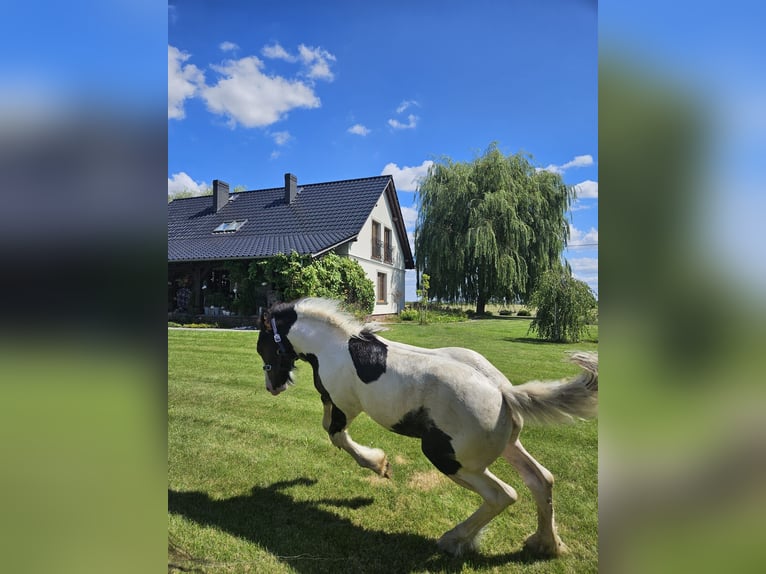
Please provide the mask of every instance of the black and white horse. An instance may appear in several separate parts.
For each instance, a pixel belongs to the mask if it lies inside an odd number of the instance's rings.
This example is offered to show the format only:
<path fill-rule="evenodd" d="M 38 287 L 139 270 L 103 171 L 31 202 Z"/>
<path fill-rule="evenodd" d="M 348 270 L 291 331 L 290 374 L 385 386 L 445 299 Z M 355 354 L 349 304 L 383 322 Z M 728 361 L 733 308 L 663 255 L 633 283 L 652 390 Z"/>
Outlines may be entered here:
<path fill-rule="evenodd" d="M 264 362 L 267 389 L 276 396 L 286 389 L 297 359 L 305 360 L 312 366 L 314 383 L 324 405 L 323 425 L 333 445 L 348 452 L 359 465 L 389 478 L 391 465 L 382 449 L 363 447 L 352 440 L 346 429 L 362 410 L 383 427 L 400 434 L 421 439 L 422 452 L 436 468 L 458 484 L 479 494 L 484 502 L 470 517 L 440 537 L 438 544 L 442 550 L 455 555 L 477 547 L 480 531 L 496 516 L 518 498 L 515 490 L 492 474 L 487 467 L 501 455 L 519 472 L 536 500 L 539 528 L 525 543 L 536 553 L 558 555 L 566 549 L 556 530 L 552 500 L 553 475 L 528 454 L 518 439 L 524 420 L 552 423 L 596 416 L 598 385 L 597 354 L 575 353 L 571 359 L 585 370 L 569 381 L 533 382 L 515 386 L 480 354 L 464 348 L 427 349 L 389 341 L 375 334 L 380 328 L 360 324 L 333 301 L 309 298 L 275 305 L 263 315 L 257 349 Z"/>

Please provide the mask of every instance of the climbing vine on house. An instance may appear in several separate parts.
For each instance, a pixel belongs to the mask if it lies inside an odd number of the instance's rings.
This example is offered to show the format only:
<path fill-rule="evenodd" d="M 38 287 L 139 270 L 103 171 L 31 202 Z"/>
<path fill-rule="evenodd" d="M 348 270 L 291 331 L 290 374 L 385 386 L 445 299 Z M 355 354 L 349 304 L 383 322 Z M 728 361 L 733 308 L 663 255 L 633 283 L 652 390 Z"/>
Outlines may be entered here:
<path fill-rule="evenodd" d="M 237 286 L 237 298 L 233 305 L 236 312 L 245 315 L 255 315 L 263 301 L 259 294 L 262 285 L 267 284 L 277 291 L 285 302 L 306 296 L 326 297 L 340 300 L 348 304 L 353 311 L 357 311 L 361 314 L 370 314 L 374 308 L 374 285 L 357 261 L 330 253 L 316 260 L 309 256 L 303 256 L 294 252 L 289 255 L 280 254 L 272 258 L 250 262 L 227 261 L 226 267 L 231 284 Z"/>

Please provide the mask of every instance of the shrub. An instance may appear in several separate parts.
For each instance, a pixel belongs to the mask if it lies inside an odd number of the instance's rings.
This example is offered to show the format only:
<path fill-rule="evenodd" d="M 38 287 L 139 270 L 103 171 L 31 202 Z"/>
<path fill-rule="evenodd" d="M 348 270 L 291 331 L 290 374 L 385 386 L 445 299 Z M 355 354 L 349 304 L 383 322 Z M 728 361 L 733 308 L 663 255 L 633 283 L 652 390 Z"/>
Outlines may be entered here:
<path fill-rule="evenodd" d="M 589 313 L 596 305 L 596 298 L 587 284 L 573 278 L 566 270 L 554 270 L 544 273 L 541 277 L 536 290 L 530 299 L 530 303 L 537 307 L 536 317 L 532 321 L 529 328 L 529 332 L 536 332 L 539 338 L 543 338 L 556 342 L 578 342 L 588 331 L 587 323 Z"/>
<path fill-rule="evenodd" d="M 521 309 L 517 312 L 517 316 L 526 317 L 527 317 L 531 316 L 531 312 L 527 309 Z"/>
<path fill-rule="evenodd" d="M 502 316 L 508 316 L 512 315 L 512 311 L 507 309 L 503 309 L 499 311 L 499 315 Z"/>
<path fill-rule="evenodd" d="M 408 308 L 400 312 L 399 317 L 402 321 L 413 321 L 418 320 L 419 316 L 419 312 L 415 309 Z"/>
<path fill-rule="evenodd" d="M 427 321 L 430 323 L 444 323 L 465 321 L 468 318 L 467 313 L 459 309 L 454 309 L 445 308 L 441 309 L 432 309 L 427 312 Z"/>
<path fill-rule="evenodd" d="M 429 307 L 428 314 L 428 321 L 440 323 L 464 321 L 468 319 L 468 313 L 460 308 L 451 308 L 451 307 L 438 304 L 433 304 Z"/>
<path fill-rule="evenodd" d="M 281 294 L 285 302 L 308 296 L 333 298 L 344 302 L 363 315 L 373 312 L 375 302 L 374 285 L 357 261 L 330 253 L 319 259 L 314 259 L 310 256 L 301 256 L 294 252 L 289 256 L 281 254 L 267 260 L 258 261 L 251 264 L 249 275 L 254 282 L 263 281 L 271 283 Z"/>

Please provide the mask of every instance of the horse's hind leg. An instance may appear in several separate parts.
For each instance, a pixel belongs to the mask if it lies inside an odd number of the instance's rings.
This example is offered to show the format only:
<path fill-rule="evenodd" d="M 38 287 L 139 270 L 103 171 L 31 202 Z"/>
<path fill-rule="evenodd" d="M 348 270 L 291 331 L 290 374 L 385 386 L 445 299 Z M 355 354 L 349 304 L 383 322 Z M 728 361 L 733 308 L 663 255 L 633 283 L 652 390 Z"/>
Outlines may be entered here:
<path fill-rule="evenodd" d="M 481 531 L 491 520 L 511 504 L 517 500 L 517 494 L 515 490 L 492 474 L 489 470 L 485 469 L 481 472 L 471 472 L 461 468 L 454 474 L 448 475 L 454 482 L 479 494 L 483 499 L 482 505 L 470 517 L 442 536 L 438 542 L 439 549 L 454 555 L 460 555 L 467 551 L 477 550 Z"/>
<path fill-rule="evenodd" d="M 370 469 L 382 477 L 390 478 L 390 465 L 385 454 L 381 449 L 365 447 L 353 441 L 346 429 L 356 415 L 349 417 L 331 402 L 326 402 L 324 406 L 323 426 L 328 433 L 333 445 L 344 450 L 350 454 L 361 467 Z"/>
<path fill-rule="evenodd" d="M 557 556 L 567 551 L 566 545 L 562 542 L 557 533 L 554 518 L 554 511 L 552 498 L 553 476 L 548 470 L 537 462 L 524 448 L 519 441 L 509 442 L 503 453 L 504 458 L 518 471 L 524 482 L 533 494 L 537 506 L 538 524 L 537 531 L 526 540 L 525 544 L 529 549 L 538 554 Z"/>

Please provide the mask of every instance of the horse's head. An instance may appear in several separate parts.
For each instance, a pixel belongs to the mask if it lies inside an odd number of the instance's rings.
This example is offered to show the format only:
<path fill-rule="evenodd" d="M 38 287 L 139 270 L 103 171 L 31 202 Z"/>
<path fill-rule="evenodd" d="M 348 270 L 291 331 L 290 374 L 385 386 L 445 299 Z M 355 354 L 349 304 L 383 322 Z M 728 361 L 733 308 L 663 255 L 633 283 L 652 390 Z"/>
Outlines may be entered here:
<path fill-rule="evenodd" d="M 262 315 L 260 323 L 260 331 L 257 344 L 257 351 L 264 363 L 263 369 L 265 373 L 265 382 L 267 390 L 275 396 L 286 390 L 288 382 L 293 383 L 292 373 L 298 356 L 287 336 L 291 322 L 288 325 L 278 313 L 267 312 Z"/>

